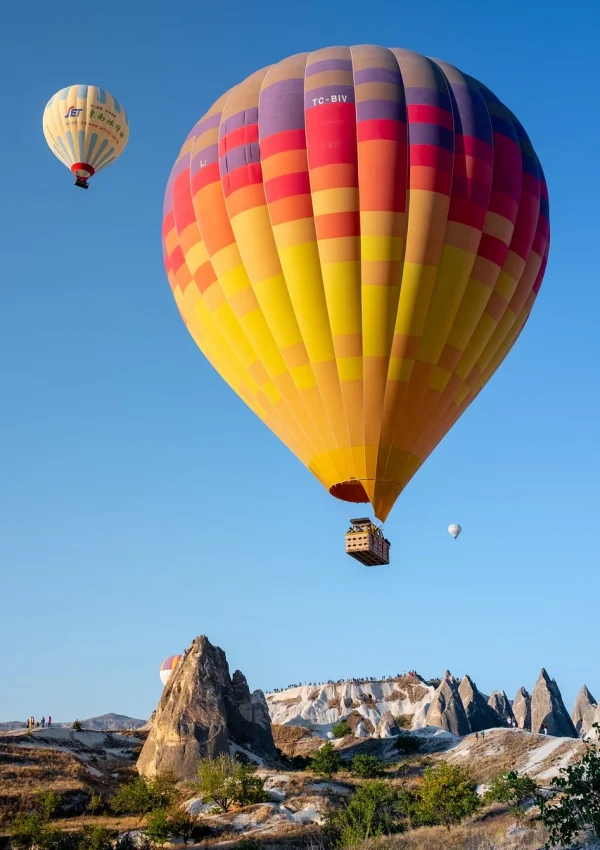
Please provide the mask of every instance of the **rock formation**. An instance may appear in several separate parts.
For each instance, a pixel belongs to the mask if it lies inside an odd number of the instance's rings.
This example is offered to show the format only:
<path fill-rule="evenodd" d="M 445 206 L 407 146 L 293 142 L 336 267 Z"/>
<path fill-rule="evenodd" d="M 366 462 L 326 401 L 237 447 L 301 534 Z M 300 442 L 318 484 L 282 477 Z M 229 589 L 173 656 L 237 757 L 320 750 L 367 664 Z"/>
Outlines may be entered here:
<path fill-rule="evenodd" d="M 389 738 L 398 735 L 400 731 L 391 712 L 385 712 L 382 716 L 375 730 L 375 737 L 380 738 Z"/>
<path fill-rule="evenodd" d="M 549 735 L 569 737 L 577 737 L 577 731 L 565 707 L 556 681 L 551 679 L 544 668 L 542 668 L 531 697 L 531 731 L 540 732 L 544 723 Z"/>
<path fill-rule="evenodd" d="M 488 703 L 486 699 L 478 690 L 476 686 L 467 674 L 462 679 L 458 688 L 458 693 L 465 711 L 469 726 L 471 732 L 478 732 L 487 729 L 505 725 L 496 712 Z"/>
<path fill-rule="evenodd" d="M 513 701 L 512 706 L 513 713 L 519 728 L 529 731 L 531 731 L 531 696 L 524 687 L 521 687 L 517 693 Z"/>
<path fill-rule="evenodd" d="M 175 669 L 163 691 L 150 732 L 139 758 L 137 766 L 141 775 L 152 776 L 172 770 L 180 779 L 195 779 L 198 759 L 229 753 L 231 742 L 255 753 L 270 758 L 276 756 L 265 697 L 260 690 L 250 694 L 245 678 L 238 670 L 231 679 L 225 654 L 222 649 L 211 644 L 204 635 L 195 639 Z"/>
<path fill-rule="evenodd" d="M 578 695 L 575 704 L 572 715 L 572 719 L 577 732 L 587 732 L 593 723 L 592 719 L 595 713 L 597 706 L 597 702 L 588 689 L 586 685 L 584 685 Z"/>
<path fill-rule="evenodd" d="M 426 718 L 427 725 L 436 726 L 459 736 L 469 734 L 470 728 L 468 719 L 456 685 L 456 680 L 447 672 L 439 686 L 434 693 Z"/>
<path fill-rule="evenodd" d="M 490 697 L 488 703 L 491 708 L 497 713 L 505 725 L 510 726 L 516 721 L 511 704 L 505 692 L 495 690 Z"/>

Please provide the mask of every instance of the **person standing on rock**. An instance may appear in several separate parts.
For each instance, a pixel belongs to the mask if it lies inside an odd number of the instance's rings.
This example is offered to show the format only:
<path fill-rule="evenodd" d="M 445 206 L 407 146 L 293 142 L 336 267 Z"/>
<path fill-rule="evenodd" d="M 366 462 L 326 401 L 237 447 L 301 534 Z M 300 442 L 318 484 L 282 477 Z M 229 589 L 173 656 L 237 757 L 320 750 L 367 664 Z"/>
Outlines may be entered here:
<path fill-rule="evenodd" d="M 46 717 L 42 716 L 41 721 L 41 728 L 44 728 L 45 726 L 45 718 Z"/>
<path fill-rule="evenodd" d="M 481 735 L 482 741 L 485 737 L 485 730 L 482 730 L 481 733 Z"/>
<path fill-rule="evenodd" d="M 50 715 L 48 718 L 48 727 L 51 727 L 52 723 L 52 719 Z"/>

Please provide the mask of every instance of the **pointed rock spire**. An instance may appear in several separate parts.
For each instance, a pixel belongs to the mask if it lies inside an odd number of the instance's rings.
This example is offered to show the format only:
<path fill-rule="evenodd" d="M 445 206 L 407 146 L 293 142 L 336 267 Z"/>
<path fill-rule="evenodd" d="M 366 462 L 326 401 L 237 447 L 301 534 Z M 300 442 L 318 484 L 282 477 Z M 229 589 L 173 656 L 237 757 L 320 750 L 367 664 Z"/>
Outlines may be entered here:
<path fill-rule="evenodd" d="M 560 691 L 555 680 L 551 679 L 546 670 L 542 668 L 531 697 L 531 730 L 536 733 L 547 729 L 547 733 L 554 736 L 577 737 L 577 731 L 564 705 Z"/>
<path fill-rule="evenodd" d="M 529 731 L 531 731 L 531 696 L 525 688 L 521 687 L 518 691 L 512 704 L 513 713 L 519 728 Z"/>
<path fill-rule="evenodd" d="M 433 695 L 426 717 L 426 724 L 439 727 L 458 736 L 463 736 L 470 733 L 470 725 L 456 685 L 452 683 L 453 677 L 448 672 Z"/>
<path fill-rule="evenodd" d="M 487 729 L 505 725 L 494 709 L 488 705 L 486 698 L 479 692 L 475 684 L 467 674 L 461 680 L 458 692 L 466 714 L 471 732 L 478 732 Z"/>
<path fill-rule="evenodd" d="M 488 701 L 489 706 L 496 711 L 496 712 L 506 726 L 512 726 L 516 721 L 511 704 L 505 692 L 494 690 Z"/>
<path fill-rule="evenodd" d="M 577 732 L 587 732 L 591 725 L 593 716 L 597 707 L 597 702 L 590 692 L 585 683 L 577 696 L 572 715 L 572 719 Z"/>

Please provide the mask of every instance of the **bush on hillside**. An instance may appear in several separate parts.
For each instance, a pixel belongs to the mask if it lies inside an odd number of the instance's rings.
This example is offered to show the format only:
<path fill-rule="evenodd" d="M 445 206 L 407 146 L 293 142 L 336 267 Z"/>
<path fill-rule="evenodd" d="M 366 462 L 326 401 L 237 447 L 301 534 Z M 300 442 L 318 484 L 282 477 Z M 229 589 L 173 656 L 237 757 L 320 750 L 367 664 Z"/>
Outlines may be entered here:
<path fill-rule="evenodd" d="M 335 737 L 339 739 L 352 734 L 352 730 L 348 723 L 344 718 L 332 727 L 332 732 Z"/>
<path fill-rule="evenodd" d="M 72 722 L 71 729 L 74 731 L 79 732 L 83 731 L 83 722 L 78 719 L 77 719 Z"/>
<path fill-rule="evenodd" d="M 243 806 L 266 801 L 268 797 L 264 789 L 264 783 L 256 774 L 256 767 L 248 764 L 243 764 L 230 756 L 222 755 L 214 759 L 202 759 L 198 766 L 198 790 L 203 797 L 219 806 L 223 812 L 227 812 L 233 803 Z"/>
<path fill-rule="evenodd" d="M 508 804 L 511 813 L 519 822 L 523 818 L 527 801 L 537 798 L 539 789 L 536 782 L 529 776 L 525 774 L 521 774 L 516 771 L 510 771 L 499 775 L 495 778 L 485 796 L 485 802 L 499 802 Z"/>
<path fill-rule="evenodd" d="M 328 817 L 325 829 L 329 842 L 333 847 L 346 848 L 362 845 L 383 835 L 402 830 L 397 797 L 392 787 L 384 781 L 370 781 L 359 787 L 343 808 Z"/>
<path fill-rule="evenodd" d="M 423 824 L 434 825 L 444 825 L 449 831 L 453 824 L 458 824 L 465 818 L 475 813 L 483 804 L 476 790 L 476 784 L 469 772 L 461 767 L 441 761 L 435 768 L 427 768 L 418 786 L 418 799 L 417 814 Z"/>
<path fill-rule="evenodd" d="M 541 798 L 541 819 L 550 834 L 550 846 L 569 845 L 580 831 L 590 830 L 596 837 L 600 837 L 600 752 L 596 744 L 588 744 L 586 752 L 578 762 L 560 770 L 559 775 L 552 779 L 551 786 L 553 797 L 549 802 Z M 596 723 L 593 728 L 600 733 L 600 725 Z"/>
<path fill-rule="evenodd" d="M 38 794 L 35 799 L 35 808 L 43 817 L 47 821 L 51 819 L 58 811 L 61 806 L 63 801 L 61 796 L 53 791 L 46 791 Z"/>
<path fill-rule="evenodd" d="M 314 772 L 329 779 L 342 768 L 343 764 L 340 755 L 331 742 L 326 742 L 314 755 L 311 763 L 311 767 Z"/>
<path fill-rule="evenodd" d="M 127 784 L 121 785 L 110 800 L 110 808 L 116 814 L 123 814 L 144 815 L 156 809 L 168 807 L 174 798 L 174 791 L 171 786 L 165 785 L 160 776 L 150 780 L 140 775 Z"/>
<path fill-rule="evenodd" d="M 382 761 L 375 756 L 366 754 L 360 754 L 354 756 L 351 762 L 351 772 L 355 775 L 361 778 L 372 779 L 382 776 L 384 771 L 384 766 Z"/>

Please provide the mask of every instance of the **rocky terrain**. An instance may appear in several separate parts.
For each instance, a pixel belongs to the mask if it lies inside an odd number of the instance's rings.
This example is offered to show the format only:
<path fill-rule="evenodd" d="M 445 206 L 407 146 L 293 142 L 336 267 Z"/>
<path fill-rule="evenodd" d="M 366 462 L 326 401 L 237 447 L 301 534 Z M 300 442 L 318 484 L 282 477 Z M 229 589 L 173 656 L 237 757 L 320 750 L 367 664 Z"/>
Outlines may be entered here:
<path fill-rule="evenodd" d="M 78 732 L 62 727 L 30 730 L 18 729 L 0 731 L 0 847 L 3 817 L 6 826 L 16 811 L 27 811 L 40 790 L 60 793 L 59 828 L 74 829 L 93 796 L 108 801 L 119 785 L 138 775 L 150 778 L 172 773 L 179 782 L 181 807 L 190 814 L 202 834 L 202 845 L 232 846 L 243 837 L 279 847 L 320 842 L 319 831 L 330 812 L 351 797 L 360 781 L 349 769 L 355 755 L 375 755 L 383 764 L 384 778 L 392 787 L 418 780 L 425 769 L 441 760 L 470 769 L 482 795 L 492 778 L 511 769 L 532 776 L 541 788 L 547 787 L 560 770 L 579 759 L 587 746 L 578 736 L 594 736 L 593 723 L 600 719 L 599 705 L 584 685 L 569 717 L 556 682 L 542 669 L 531 695 L 522 687 L 511 702 L 503 690 L 484 695 L 468 675 L 457 680 L 448 670 L 440 680 L 426 680 L 415 673 L 378 680 L 357 680 L 298 686 L 264 695 L 262 691 L 251 692 L 241 671 L 230 673 L 225 653 L 204 636 L 194 639 L 165 687 L 156 710 L 148 723 L 110 714 L 84 722 L 100 729 Z M 267 801 L 221 813 L 194 791 L 198 759 L 230 754 L 257 765 L 267 794 Z M 456 832 L 453 847 L 511 850 L 541 848 L 548 836 L 531 820 L 523 837 L 505 808 L 474 818 Z M 306 768 L 307 759 L 330 740 L 342 759 L 342 769 L 328 782 Z M 448 848 L 444 834 L 431 829 L 394 838 L 390 850 Z M 137 837 L 145 819 L 125 816 L 91 815 L 85 814 L 85 823 L 103 825 Z M 136 731 L 106 731 L 107 727 L 135 722 Z"/>

